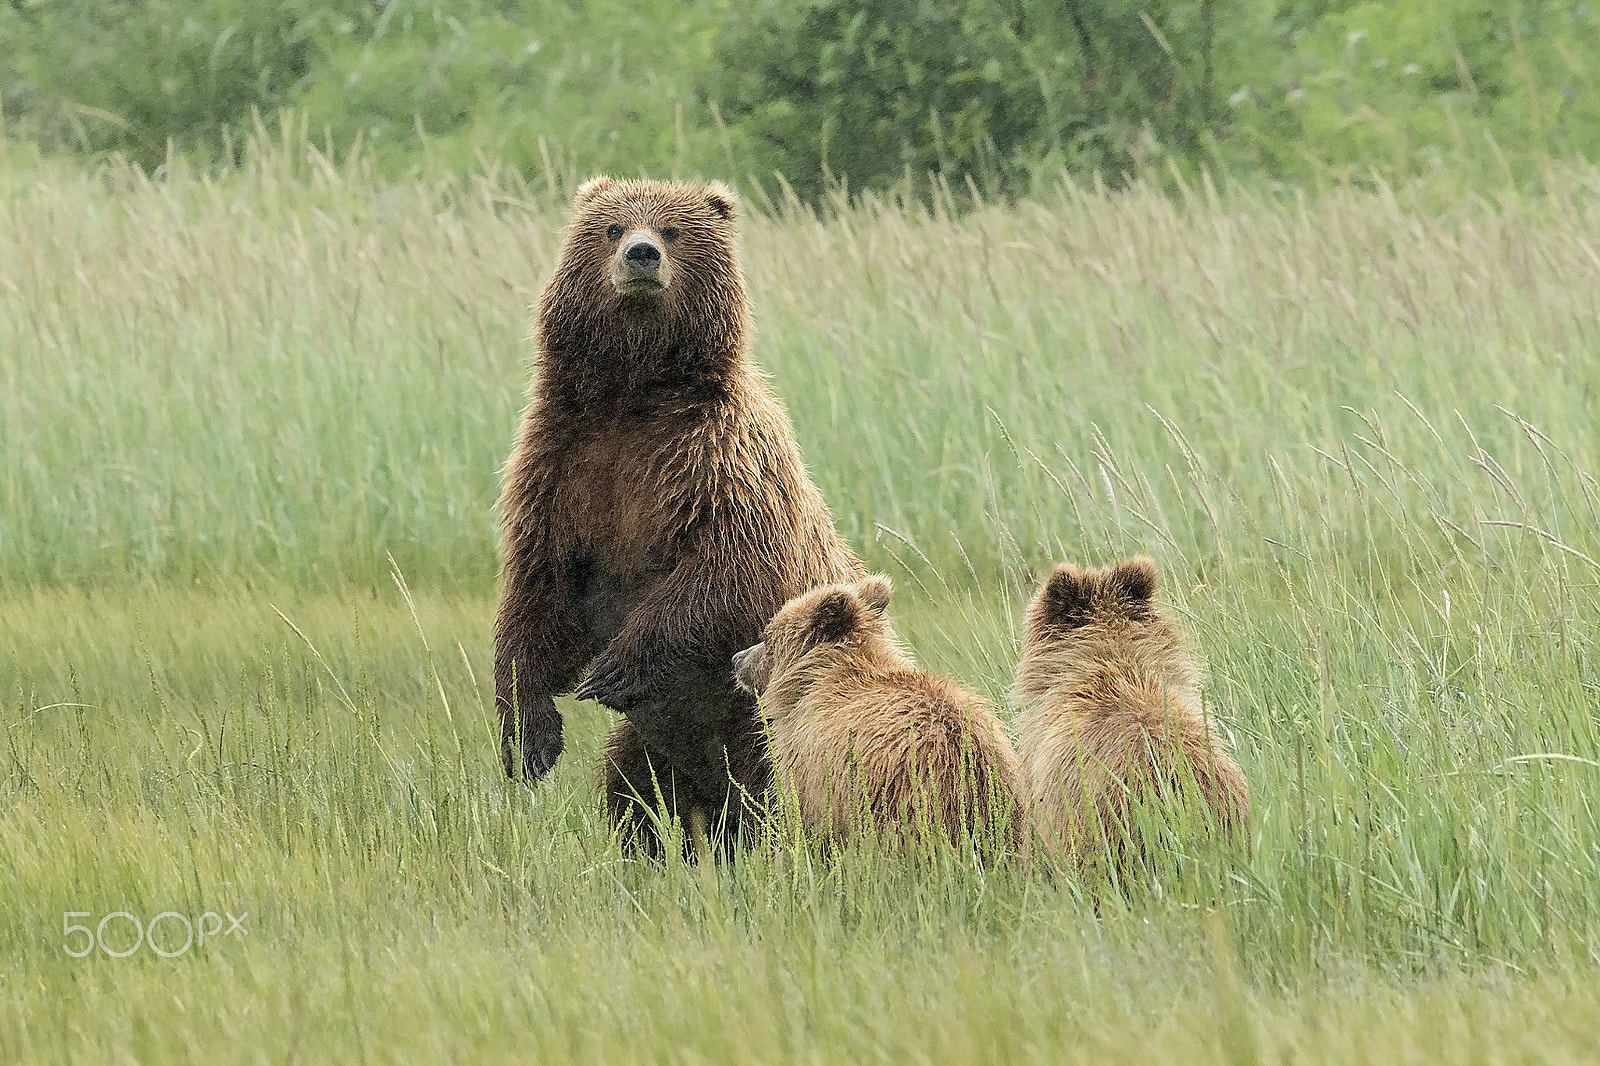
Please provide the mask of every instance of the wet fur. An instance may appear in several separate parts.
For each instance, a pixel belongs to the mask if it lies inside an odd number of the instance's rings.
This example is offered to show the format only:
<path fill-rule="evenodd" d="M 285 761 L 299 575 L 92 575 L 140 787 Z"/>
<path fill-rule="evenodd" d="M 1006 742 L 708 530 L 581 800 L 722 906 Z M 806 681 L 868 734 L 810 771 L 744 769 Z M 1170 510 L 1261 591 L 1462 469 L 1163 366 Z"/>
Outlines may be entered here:
<path fill-rule="evenodd" d="M 771 771 L 753 700 L 732 683 L 729 656 L 754 641 L 785 600 L 816 584 L 858 576 L 862 568 L 836 535 L 827 507 L 805 472 L 787 417 L 746 355 L 748 308 L 735 249 L 734 198 L 725 187 L 595 179 L 578 192 L 560 260 L 538 303 L 537 358 L 528 407 L 507 467 L 502 497 L 503 593 L 496 625 L 495 686 L 506 772 L 536 781 L 563 751 L 562 722 L 551 697 L 578 690 L 625 714 L 608 741 L 603 777 L 608 814 L 629 842 L 656 849 L 651 812 L 677 816 L 698 809 L 725 839 L 736 837 L 746 798 L 765 795 Z M 662 245 L 670 285 L 657 296 L 629 294 L 613 283 L 620 252 L 606 231 L 612 224 L 650 235 Z M 658 788 L 666 811 L 655 812 Z"/>
<path fill-rule="evenodd" d="M 1030 820 L 1048 847 L 1085 869 L 1107 854 L 1125 875 L 1149 845 L 1139 837 L 1132 812 L 1143 803 L 1147 818 L 1161 795 L 1181 795 L 1184 788 L 1195 788 L 1222 834 L 1243 839 L 1250 823 L 1248 785 L 1241 770 L 1203 713 L 1197 666 L 1178 629 L 1153 604 L 1156 576 L 1153 562 L 1141 557 L 1105 569 L 1085 570 L 1067 563 L 1058 567 L 1030 604 L 1013 697 L 1019 708 L 1019 752 L 1023 792 Z"/>
<path fill-rule="evenodd" d="M 958 845 L 972 834 L 983 844 L 1014 847 L 1022 820 L 1016 804 L 1016 757 L 991 704 L 951 679 L 921 671 L 898 642 L 883 612 L 891 593 L 887 579 L 875 575 L 861 582 L 815 589 L 788 603 L 767 627 L 763 644 L 739 663 L 741 681 L 760 690 L 778 784 L 796 800 L 803 827 L 825 840 L 844 840 L 866 818 L 876 831 L 900 832 L 930 826 Z"/>

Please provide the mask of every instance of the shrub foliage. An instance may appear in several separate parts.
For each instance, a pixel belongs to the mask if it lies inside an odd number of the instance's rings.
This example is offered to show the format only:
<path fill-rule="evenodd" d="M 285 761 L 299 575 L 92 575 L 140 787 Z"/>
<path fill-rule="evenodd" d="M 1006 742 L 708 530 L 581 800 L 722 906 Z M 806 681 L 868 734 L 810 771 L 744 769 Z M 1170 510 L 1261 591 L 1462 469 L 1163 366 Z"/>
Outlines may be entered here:
<path fill-rule="evenodd" d="M 936 179 L 998 195 L 1025 192 L 1064 169 L 1118 183 L 1133 175 L 1199 169 L 1292 182 L 1421 177 L 1447 183 L 1536 179 L 1552 158 L 1600 154 L 1600 10 L 1588 0 L 1349 2 L 1345 0 L 953 0 L 634 0 L 466 0 L 451 4 L 388 0 L 14 0 L 0 6 L 0 101 L 9 131 L 58 150 L 122 154 L 151 169 L 173 149 L 212 159 L 257 121 L 290 107 L 306 116 L 313 137 L 343 152 L 361 143 L 392 173 L 438 164 L 457 171 L 489 158 L 556 184 L 595 170 L 783 178 L 809 200 L 839 181 L 856 190 Z"/>

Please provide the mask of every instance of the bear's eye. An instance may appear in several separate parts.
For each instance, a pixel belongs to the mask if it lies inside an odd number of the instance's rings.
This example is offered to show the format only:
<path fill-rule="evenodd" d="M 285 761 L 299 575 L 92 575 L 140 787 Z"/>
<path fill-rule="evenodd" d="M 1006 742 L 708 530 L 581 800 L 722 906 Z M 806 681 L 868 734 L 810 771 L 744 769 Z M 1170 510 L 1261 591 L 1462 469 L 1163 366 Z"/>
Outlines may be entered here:
<path fill-rule="evenodd" d="M 623 233 L 623 226 L 613 223 L 607 227 L 606 234 L 608 240 L 614 242 L 620 239 Z"/>
<path fill-rule="evenodd" d="M 679 228 L 675 226 L 668 226 L 661 231 L 661 236 L 667 241 L 671 242 L 677 240 L 680 234 Z"/>

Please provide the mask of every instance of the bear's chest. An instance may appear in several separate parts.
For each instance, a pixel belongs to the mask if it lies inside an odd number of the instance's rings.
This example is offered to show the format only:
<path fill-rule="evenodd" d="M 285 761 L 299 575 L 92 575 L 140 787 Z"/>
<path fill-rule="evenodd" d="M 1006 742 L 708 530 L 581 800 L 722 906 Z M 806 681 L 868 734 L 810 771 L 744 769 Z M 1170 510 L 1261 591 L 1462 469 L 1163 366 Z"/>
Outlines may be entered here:
<path fill-rule="evenodd" d="M 656 437 L 621 430 L 574 443 L 563 458 L 555 519 L 570 539 L 608 569 L 627 569 L 642 564 L 646 557 L 659 557 L 671 537 L 680 503 L 681 486 L 676 484 L 670 466 L 669 446 Z"/>

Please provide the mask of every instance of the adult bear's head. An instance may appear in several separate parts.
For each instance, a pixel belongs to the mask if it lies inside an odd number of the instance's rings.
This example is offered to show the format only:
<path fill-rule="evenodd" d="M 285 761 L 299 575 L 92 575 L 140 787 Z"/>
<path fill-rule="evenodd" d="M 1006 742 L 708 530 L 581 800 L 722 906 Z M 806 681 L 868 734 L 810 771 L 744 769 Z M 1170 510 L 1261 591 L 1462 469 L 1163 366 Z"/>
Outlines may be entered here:
<path fill-rule="evenodd" d="M 641 387 L 683 385 L 719 380 L 741 359 L 749 313 L 735 247 L 735 195 L 721 183 L 699 186 L 647 180 L 618 180 L 599 176 L 584 184 L 576 195 L 561 257 L 539 303 L 538 340 L 549 369 L 578 383 Z"/>

